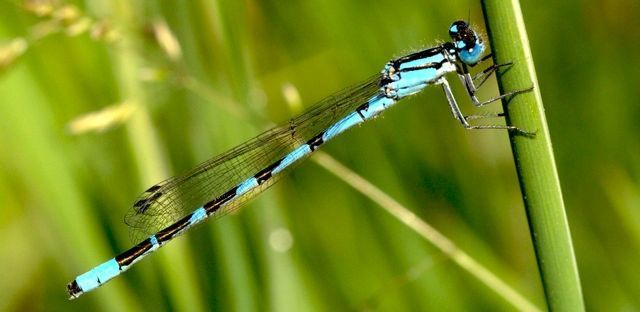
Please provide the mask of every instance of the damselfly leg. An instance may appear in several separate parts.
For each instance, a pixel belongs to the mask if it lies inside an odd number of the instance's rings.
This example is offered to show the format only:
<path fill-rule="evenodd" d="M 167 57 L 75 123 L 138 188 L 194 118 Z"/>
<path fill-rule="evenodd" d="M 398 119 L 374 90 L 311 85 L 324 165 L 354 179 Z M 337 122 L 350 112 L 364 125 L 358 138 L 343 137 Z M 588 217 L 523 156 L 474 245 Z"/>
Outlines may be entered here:
<path fill-rule="evenodd" d="M 525 93 L 531 91 L 533 87 L 513 91 L 502 94 L 484 101 L 480 101 L 476 95 L 477 90 L 487 81 L 489 77 L 499 69 L 514 65 L 510 62 L 502 64 L 493 64 L 476 74 L 472 76 L 469 72 L 467 64 L 463 63 L 459 64 L 456 72 L 461 82 L 465 88 L 470 99 L 475 107 L 481 107 L 505 98 L 509 98 L 518 94 Z M 497 125 L 470 125 L 468 121 L 479 119 L 505 117 L 504 113 L 486 114 L 462 115 L 458 106 L 452 94 L 449 84 L 445 82 L 442 85 L 452 110 L 454 117 L 459 120 L 465 129 L 504 129 L 517 132 L 522 135 L 531 136 L 535 135 L 535 133 L 521 129 L 515 126 Z M 491 58 L 491 53 L 480 60 L 479 64 Z"/>
<path fill-rule="evenodd" d="M 460 121 L 461 125 L 466 129 L 504 129 L 518 132 L 518 133 L 530 135 L 530 133 L 520 129 L 514 126 L 498 125 L 472 125 L 467 121 L 475 119 L 494 117 L 501 117 L 500 114 L 493 115 L 477 115 L 467 116 L 463 115 L 455 98 L 448 82 L 443 76 L 435 83 L 441 85 L 445 94 L 453 115 L 456 119 Z M 492 101 L 496 101 L 496 99 Z"/>

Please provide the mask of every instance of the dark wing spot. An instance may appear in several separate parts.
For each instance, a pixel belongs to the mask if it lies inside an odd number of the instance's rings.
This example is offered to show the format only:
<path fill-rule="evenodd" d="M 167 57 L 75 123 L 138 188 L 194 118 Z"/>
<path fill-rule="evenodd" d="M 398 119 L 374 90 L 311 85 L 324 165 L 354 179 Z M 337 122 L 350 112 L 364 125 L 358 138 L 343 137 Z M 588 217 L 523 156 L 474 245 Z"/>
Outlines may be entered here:
<path fill-rule="evenodd" d="M 134 206 L 135 211 L 140 214 L 144 213 L 153 203 L 156 200 L 164 194 L 161 192 L 154 192 L 148 197 L 139 199 L 139 200 L 135 202 L 133 206 Z"/>

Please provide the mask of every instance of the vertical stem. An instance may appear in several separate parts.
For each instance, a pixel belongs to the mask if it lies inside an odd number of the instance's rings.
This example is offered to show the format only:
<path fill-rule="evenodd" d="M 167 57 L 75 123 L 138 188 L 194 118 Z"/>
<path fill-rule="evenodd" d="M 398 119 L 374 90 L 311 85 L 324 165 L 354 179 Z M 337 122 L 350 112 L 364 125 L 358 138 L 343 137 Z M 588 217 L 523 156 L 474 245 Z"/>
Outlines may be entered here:
<path fill-rule="evenodd" d="M 553 311 L 584 311 L 584 306 L 577 267 L 550 138 L 527 36 L 518 0 L 481 0 L 494 60 L 497 64 L 513 62 L 514 66 L 497 74 L 501 92 L 534 87 L 533 91 L 518 95 L 509 101 L 503 103 L 508 124 L 536 133 L 532 138 L 512 132 L 510 138 L 518 175 L 543 286 L 549 309 Z"/>

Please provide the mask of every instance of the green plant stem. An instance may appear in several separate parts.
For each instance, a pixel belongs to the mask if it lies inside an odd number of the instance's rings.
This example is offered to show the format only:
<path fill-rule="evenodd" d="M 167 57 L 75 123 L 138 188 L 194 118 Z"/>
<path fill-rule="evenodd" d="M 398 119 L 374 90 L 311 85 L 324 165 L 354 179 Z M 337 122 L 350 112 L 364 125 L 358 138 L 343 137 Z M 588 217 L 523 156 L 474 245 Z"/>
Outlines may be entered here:
<path fill-rule="evenodd" d="M 528 40 L 518 0 L 483 0 L 482 5 L 495 64 L 513 62 L 515 65 L 498 73 L 498 81 L 502 94 L 511 90 L 525 89 L 533 86 L 533 91 L 518 95 L 503 103 L 508 123 L 524 130 L 535 132 L 535 136 L 529 137 L 513 132 L 509 134 L 534 246 L 548 307 L 553 311 L 584 311 L 584 306 L 578 272 L 551 143 Z"/>

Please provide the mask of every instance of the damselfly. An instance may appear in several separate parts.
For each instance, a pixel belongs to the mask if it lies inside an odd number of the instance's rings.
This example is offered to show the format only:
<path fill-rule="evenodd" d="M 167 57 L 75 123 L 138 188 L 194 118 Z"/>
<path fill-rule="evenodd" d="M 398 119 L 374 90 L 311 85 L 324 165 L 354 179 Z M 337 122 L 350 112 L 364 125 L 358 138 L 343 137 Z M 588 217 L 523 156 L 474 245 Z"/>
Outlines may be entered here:
<path fill-rule="evenodd" d="M 376 116 L 402 99 L 417 93 L 429 85 L 441 85 L 454 117 L 467 129 L 507 129 L 525 133 L 512 126 L 485 125 L 479 126 L 470 125 L 468 121 L 475 118 L 500 115 L 488 115 L 466 116 L 462 114 L 445 77 L 449 73 L 456 73 L 466 89 L 468 95 L 475 106 L 481 106 L 526 90 L 521 90 L 504 94 L 485 101 L 479 101 L 475 91 L 501 66 L 510 64 L 492 65 L 475 76 L 470 75 L 468 68 L 488 59 L 484 54 L 485 44 L 478 34 L 464 21 L 456 21 L 448 28 L 452 41 L 400 57 L 389 61 L 380 73 L 360 84 L 327 98 L 305 113 L 283 125 L 272 129 L 202 164 L 183 175 L 172 178 L 151 187 L 142 194 L 126 217 L 126 222 L 131 226 L 133 235 L 140 243 L 108 261 L 79 276 L 67 286 L 70 298 L 73 299 L 100 286 L 128 269 L 135 263 L 199 223 L 211 217 L 219 217 L 229 213 L 270 186 L 294 164 L 305 158 L 322 145 L 344 131 Z"/>

